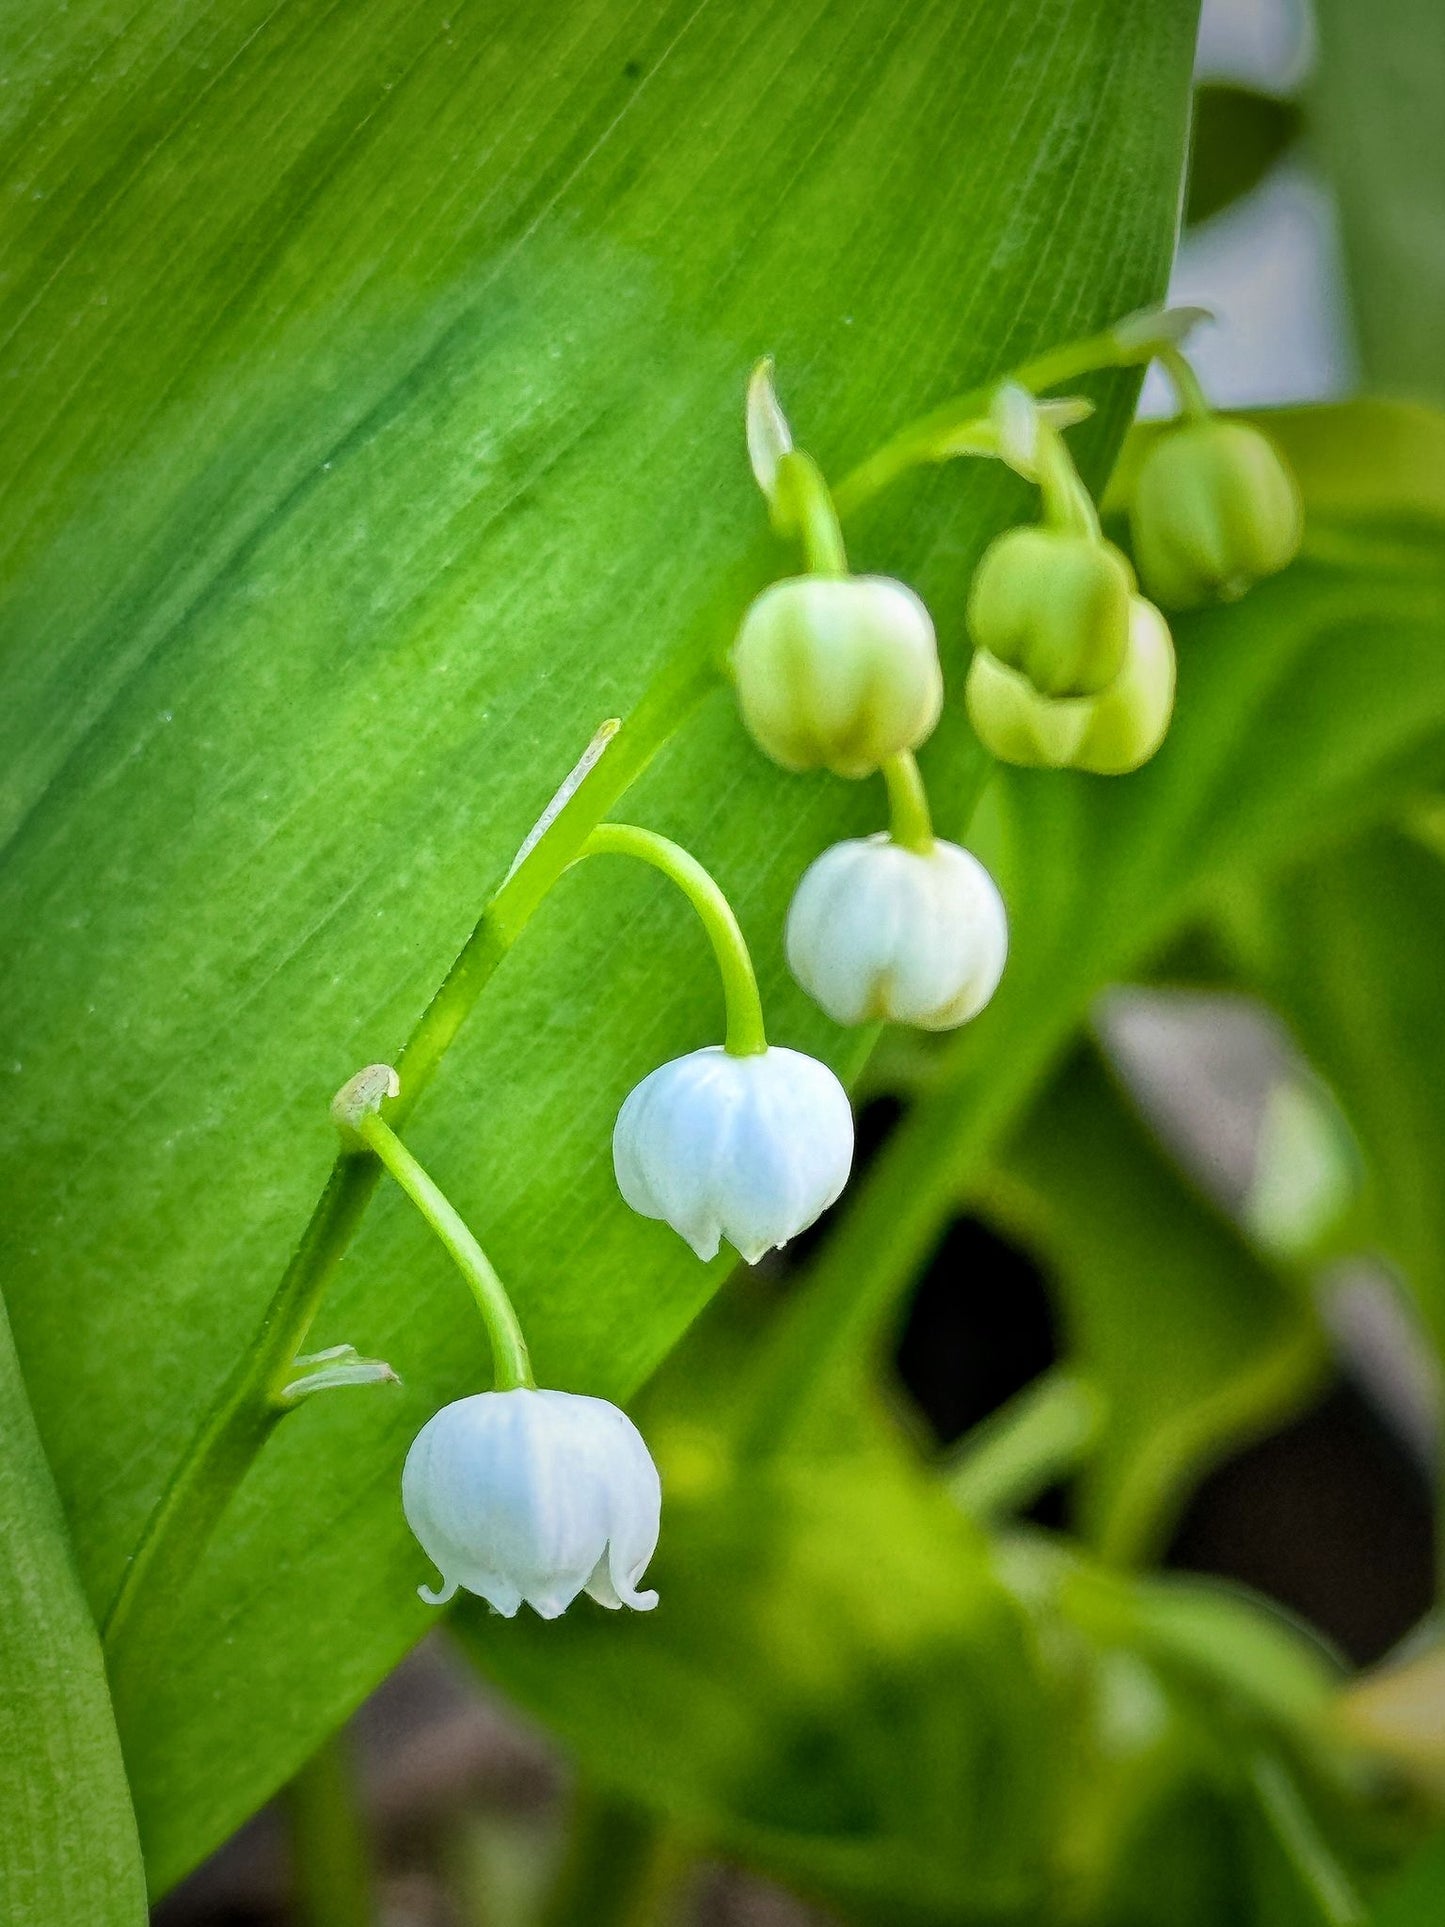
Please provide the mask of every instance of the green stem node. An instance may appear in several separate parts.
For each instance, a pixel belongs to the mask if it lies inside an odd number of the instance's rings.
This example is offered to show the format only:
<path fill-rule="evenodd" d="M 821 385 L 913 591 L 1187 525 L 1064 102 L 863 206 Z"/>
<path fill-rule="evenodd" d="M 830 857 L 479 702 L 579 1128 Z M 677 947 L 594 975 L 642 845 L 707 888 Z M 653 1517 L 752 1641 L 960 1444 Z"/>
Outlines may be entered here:
<path fill-rule="evenodd" d="M 527 1346 L 517 1316 L 500 1278 L 464 1221 L 427 1172 L 375 1110 L 361 1117 L 353 1128 L 413 1202 L 462 1272 L 487 1328 L 494 1366 L 494 1390 L 535 1389 Z"/>
<path fill-rule="evenodd" d="M 707 870 L 681 846 L 655 832 L 625 824 L 604 824 L 591 831 L 577 858 L 606 854 L 629 855 L 653 866 L 678 886 L 693 906 L 711 943 L 722 980 L 726 1010 L 726 1051 L 735 1056 L 761 1055 L 768 1047 L 756 977 L 748 947 L 727 898 Z"/>

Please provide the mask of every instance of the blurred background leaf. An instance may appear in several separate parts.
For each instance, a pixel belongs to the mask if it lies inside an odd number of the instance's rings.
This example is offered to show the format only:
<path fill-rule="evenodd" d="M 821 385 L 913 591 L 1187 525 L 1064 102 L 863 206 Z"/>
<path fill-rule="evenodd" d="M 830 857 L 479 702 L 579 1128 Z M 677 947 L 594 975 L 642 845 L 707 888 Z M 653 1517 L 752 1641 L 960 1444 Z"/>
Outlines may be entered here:
<path fill-rule="evenodd" d="M 1441 1898 L 1445 1893 L 1445 1835 L 1440 1835 L 1419 1853 L 1380 1897 L 1372 1913 L 1373 1927 L 1431 1927 L 1440 1917 Z"/>
<path fill-rule="evenodd" d="M 563 1737 L 590 1775 L 663 1815 L 686 1835 L 725 1848 L 874 1919 L 991 1920 L 1032 1910 L 1043 1894 L 1058 1779 L 1045 1690 L 1021 1613 L 994 1573 L 984 1540 L 933 1482 L 883 1441 L 837 1458 L 756 1472 L 730 1463 L 697 1398 L 690 1424 L 644 1412 L 668 1490 L 667 1531 L 651 1572 L 662 1599 L 654 1617 L 625 1623 L 572 1614 L 554 1629 L 528 1619 L 499 1630 L 479 1603 L 464 1602 L 452 1625 L 486 1672 Z"/>
<path fill-rule="evenodd" d="M 1189 227 L 1205 222 L 1253 190 L 1298 141 L 1304 120 L 1297 101 L 1222 82 L 1206 82 L 1195 90 L 1190 159 L 1184 218 Z"/>
<path fill-rule="evenodd" d="M 1066 1357 L 1101 1394 L 1102 1438 L 1080 1477 L 1079 1530 L 1107 1557 L 1139 1563 L 1158 1555 L 1195 1480 L 1220 1456 L 1297 1408 L 1320 1381 L 1324 1347 L 1303 1282 L 1267 1264 L 1229 1220 L 1184 1178 L 1092 1048 L 1084 1048 L 1067 1062 L 1001 1152 L 982 1188 L 982 1207 L 1041 1260 L 1059 1303 Z"/>
<path fill-rule="evenodd" d="M 1441 931 L 1445 926 L 1445 863 L 1436 849 L 1401 831 L 1382 827 L 1307 867 L 1229 900 L 1227 914 L 1245 981 L 1257 989 L 1283 1014 L 1308 1056 L 1335 1092 L 1358 1140 L 1366 1170 L 1365 1228 L 1371 1244 L 1393 1261 L 1416 1303 L 1438 1350 L 1445 1350 L 1445 1036 L 1440 1020 Z"/>
<path fill-rule="evenodd" d="M 327 1096 L 360 1063 L 392 1055 L 528 825 L 604 715 L 626 712 L 682 637 L 720 648 L 750 587 L 791 564 L 769 536 L 742 457 L 741 392 L 753 358 L 770 350 L 799 431 L 833 470 L 940 395 L 1161 294 L 1174 241 L 1194 18 L 1189 0 L 934 0 L 915 8 L 651 0 L 621 13 L 594 0 L 437 15 L 399 3 L 51 8 L 28 2 L 8 13 L 3 313 L 12 403 L 4 433 L 4 916 L 5 1268 L 20 1353 L 94 1608 L 104 1609 L 152 1501 L 263 1305 L 330 1160 Z M 123 1732 L 153 1887 L 165 1889 L 291 1772 L 428 1624 L 396 1489 L 405 1445 L 429 1411 L 483 1378 L 481 1334 L 445 1260 L 396 1197 L 381 1197 L 314 1335 L 393 1360 L 402 1391 L 310 1404 L 264 1456 L 187 1595 L 155 1688 Z M 606 1151 L 615 1106 L 647 1068 L 716 1034 L 716 993 L 688 914 L 649 877 L 588 870 L 560 891 L 498 983 L 413 1134 L 512 1282 L 545 1380 L 624 1397 L 667 1351 L 721 1277 L 617 1200 Z M 826 841 L 879 820 L 880 799 L 857 785 L 791 782 L 754 755 L 721 694 L 628 804 L 714 865 L 754 937 L 779 1039 L 839 1056 L 843 1042 L 785 981 L 778 932 L 795 877 Z M 860 528 L 854 560 L 902 572 L 931 598 L 955 676 L 970 562 L 1025 494 L 979 465 L 922 479 Z M 928 756 L 942 821 L 973 767 L 958 708 Z M 1080 451 L 1095 481 L 1106 471 L 1135 389 L 1112 381 Z"/>
<path fill-rule="evenodd" d="M 1356 0 L 1316 0 L 1320 55 L 1309 104 L 1311 128 L 1335 190 L 1349 270 L 1349 293 L 1365 380 L 1376 392 L 1445 401 L 1445 351 L 1440 320 L 1445 311 L 1445 211 L 1439 187 L 1445 176 L 1445 34 L 1436 0 L 1381 0 L 1364 7 Z"/>

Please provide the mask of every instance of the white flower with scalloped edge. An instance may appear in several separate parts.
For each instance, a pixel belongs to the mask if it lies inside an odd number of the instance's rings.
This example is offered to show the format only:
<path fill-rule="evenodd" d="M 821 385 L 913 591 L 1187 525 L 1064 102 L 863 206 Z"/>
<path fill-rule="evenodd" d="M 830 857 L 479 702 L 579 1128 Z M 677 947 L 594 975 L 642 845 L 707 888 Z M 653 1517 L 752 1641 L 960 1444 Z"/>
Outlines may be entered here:
<path fill-rule="evenodd" d="M 1007 912 L 993 879 L 978 858 L 955 844 L 937 840 L 927 853 L 904 848 L 882 834 L 834 845 L 812 864 L 799 884 L 787 918 L 785 945 L 790 967 L 801 986 L 839 1023 L 853 1025 L 883 1019 L 934 1031 L 953 1028 L 976 1016 L 990 1000 L 1001 978 L 1008 949 Z"/>
<path fill-rule="evenodd" d="M 781 1046 L 743 1057 L 712 1045 L 665 1064 L 642 1081 L 623 1102 L 613 1135 L 614 1166 L 621 1195 L 635 1211 L 670 1223 L 704 1261 L 713 1258 L 725 1237 L 750 1264 L 807 1228 L 842 1192 L 851 1168 L 854 1138 L 852 1115 L 847 1093 L 827 1065 Z"/>
<path fill-rule="evenodd" d="M 556 1618 L 584 1591 L 607 1608 L 652 1609 L 658 1594 L 636 1589 L 659 1539 L 661 1483 L 646 1444 L 627 1415 L 603 1399 L 553 1390 L 516 1389 L 469 1396 L 445 1406 L 421 1429 L 408 1454 L 402 1478 L 402 1507 L 412 1531 L 443 1577 L 441 1591 L 419 1588 L 428 1604 L 443 1604 L 461 1587 L 485 1599 L 498 1613 L 511 1618 L 524 1600 L 544 1619 Z"/>

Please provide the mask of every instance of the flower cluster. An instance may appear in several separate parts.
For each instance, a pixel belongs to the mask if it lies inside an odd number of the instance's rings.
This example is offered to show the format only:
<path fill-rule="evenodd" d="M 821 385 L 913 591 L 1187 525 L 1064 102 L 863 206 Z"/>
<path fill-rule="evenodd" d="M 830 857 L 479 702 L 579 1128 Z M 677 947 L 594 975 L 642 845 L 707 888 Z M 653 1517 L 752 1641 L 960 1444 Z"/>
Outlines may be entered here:
<path fill-rule="evenodd" d="M 1185 415 L 1157 434 L 1138 468 L 1130 506 L 1133 560 L 1107 536 L 1062 438 L 1089 406 L 1006 383 L 966 412 L 929 418 L 895 465 L 968 453 L 999 457 L 1039 488 L 1041 521 L 1000 534 L 984 554 L 969 590 L 967 618 L 973 646 L 965 710 L 983 747 L 1008 763 L 1120 775 L 1150 758 L 1168 730 L 1175 694 L 1174 644 L 1162 610 L 1235 595 L 1289 561 L 1301 540 L 1298 494 L 1276 451 L 1255 429 L 1213 418 L 1179 349 L 1180 316 L 1126 322 L 1104 338 L 1116 366 L 1159 356 L 1179 387 Z M 944 714 L 945 688 L 934 624 L 922 600 L 902 581 L 850 573 L 835 498 L 816 463 L 796 447 L 764 362 L 749 385 L 746 428 L 752 465 L 778 533 L 800 540 L 804 568 L 762 589 L 743 616 L 729 660 L 742 717 L 756 743 L 785 770 L 885 780 L 889 828 L 823 850 L 800 879 L 786 920 L 785 955 L 797 983 L 840 1025 L 890 1021 L 940 1032 L 983 1012 L 1004 975 L 1010 933 L 1002 894 L 978 856 L 936 836 L 916 756 Z M 605 1400 L 536 1387 L 520 1327 L 503 1286 L 470 1233 L 380 1114 L 400 1089 L 394 1072 L 374 1065 L 344 1089 L 333 1108 L 347 1138 L 371 1151 L 408 1192 L 456 1259 L 488 1324 L 494 1388 L 447 1404 L 415 1438 L 402 1473 L 402 1509 L 443 1580 L 421 1597 L 439 1605 L 463 1587 L 509 1617 L 524 1603 L 552 1619 L 584 1592 L 607 1608 L 651 1609 L 658 1596 L 639 1587 L 658 1540 L 662 1488 L 636 1426 Z M 852 1165 L 853 1127 L 848 1095 L 825 1063 L 768 1042 L 750 953 L 726 897 L 687 851 L 646 829 L 605 823 L 588 836 L 580 855 L 627 855 L 652 865 L 687 894 L 713 945 L 728 1014 L 725 1038 L 651 1070 L 623 1101 L 612 1136 L 616 1185 L 631 1209 L 669 1225 L 707 1262 L 726 1240 L 750 1264 L 810 1226 L 844 1189 Z"/>
<path fill-rule="evenodd" d="M 1187 404 L 1188 414 L 1159 433 L 1137 473 L 1130 510 L 1133 562 L 1102 534 L 1098 516 L 1054 428 L 1036 415 L 1023 445 L 1000 450 L 1019 471 L 1039 483 L 1044 509 L 1043 525 L 1007 531 L 986 550 L 970 590 L 968 621 L 975 650 L 965 690 L 970 721 L 981 742 L 1003 762 L 1116 775 L 1135 770 L 1155 754 L 1168 730 L 1176 694 L 1174 645 L 1162 608 L 1185 609 L 1241 595 L 1253 582 L 1286 566 L 1300 546 L 1301 516 L 1297 486 L 1278 453 L 1258 429 L 1214 418 L 1175 343 L 1160 350 Z M 999 401 L 1019 419 L 1019 397 L 1004 390 Z"/>

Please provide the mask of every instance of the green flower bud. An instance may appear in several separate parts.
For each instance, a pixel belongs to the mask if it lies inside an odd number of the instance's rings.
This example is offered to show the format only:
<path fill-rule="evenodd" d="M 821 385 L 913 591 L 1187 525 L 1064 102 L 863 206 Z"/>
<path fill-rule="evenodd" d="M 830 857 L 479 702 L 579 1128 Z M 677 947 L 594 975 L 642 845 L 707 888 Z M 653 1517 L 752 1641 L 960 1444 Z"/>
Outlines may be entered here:
<path fill-rule="evenodd" d="M 1003 665 L 1019 671 L 1040 695 L 1056 698 L 1090 696 L 1108 685 L 1122 669 L 1128 641 L 1128 606 L 1135 579 L 1123 553 L 1097 537 L 1042 527 L 1026 527 L 1009 530 L 991 545 L 979 565 L 970 594 L 968 620 L 975 643 Z"/>
<path fill-rule="evenodd" d="M 1172 712 L 1175 681 L 1175 658 L 1170 632 L 1159 610 L 1140 596 L 1130 598 L 1128 651 L 1123 669 L 1110 687 L 1093 697 L 1053 698 L 1039 694 L 1026 678 L 981 650 L 976 651 L 966 684 L 966 702 L 971 724 L 985 748 L 1002 761 L 1026 767 L 1075 768 L 1098 774 L 1123 774 L 1140 766 L 1154 754 L 1165 736 Z"/>
<path fill-rule="evenodd" d="M 1169 607 L 1192 608 L 1216 599 L 1235 600 L 1257 580 L 1284 568 L 1298 552 L 1302 535 L 1302 503 L 1294 477 L 1268 438 L 1253 427 L 1212 417 L 1188 421 L 1159 435 L 1140 466 L 1131 511 L 1133 548 L 1140 575 L 1150 594 Z"/>
<path fill-rule="evenodd" d="M 749 607 L 733 649 L 732 666 L 744 722 L 763 750 L 785 768 L 796 771 L 824 768 L 846 778 L 871 775 L 889 756 L 918 747 L 935 728 L 944 690 L 932 620 L 920 599 L 904 585 L 889 578 L 810 576 L 773 583 Z"/>
<path fill-rule="evenodd" d="M 1131 772 L 1151 758 L 1167 734 L 1173 708 L 1176 670 L 1175 655 L 1169 628 L 1156 606 L 1140 596 L 1131 598 L 1129 651 L 1124 668 L 1116 681 L 1089 704 L 1091 714 L 1071 762 L 1074 767 L 1099 774 L 1113 775 Z"/>
<path fill-rule="evenodd" d="M 1087 697 L 1055 698 L 1040 695 L 1026 677 L 1001 663 L 987 651 L 979 648 L 974 655 L 964 690 L 969 720 L 982 745 L 1001 761 L 1027 767 L 1065 768 L 1071 765 L 1090 721 L 1095 699 Z"/>

